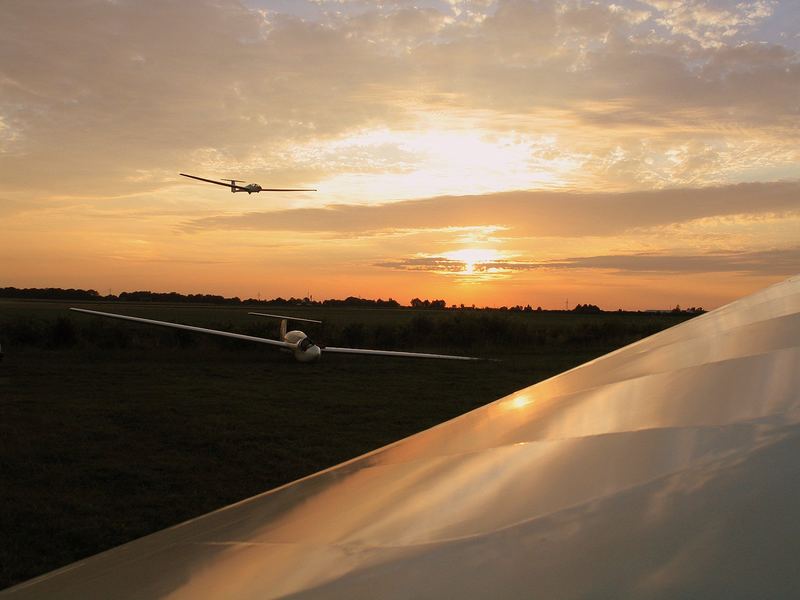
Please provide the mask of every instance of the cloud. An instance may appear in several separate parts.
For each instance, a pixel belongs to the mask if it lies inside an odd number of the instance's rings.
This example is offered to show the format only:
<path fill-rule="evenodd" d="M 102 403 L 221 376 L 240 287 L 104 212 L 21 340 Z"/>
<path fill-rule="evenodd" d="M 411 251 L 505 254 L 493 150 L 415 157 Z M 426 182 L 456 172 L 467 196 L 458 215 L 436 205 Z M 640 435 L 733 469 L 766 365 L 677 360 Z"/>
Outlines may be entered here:
<path fill-rule="evenodd" d="M 501 227 L 505 237 L 613 236 L 636 229 L 662 226 L 715 216 L 788 214 L 800 212 L 800 182 L 742 184 L 711 188 L 677 189 L 624 193 L 512 192 L 460 197 L 448 196 L 375 205 L 334 205 L 322 208 L 303 208 L 200 218 L 184 223 L 185 231 L 218 230 L 237 230 L 327 232 L 345 236 L 374 234 L 388 231 L 490 226 Z"/>
<path fill-rule="evenodd" d="M 459 273 L 464 272 L 467 268 L 467 263 L 463 261 L 445 258 L 446 257 L 415 257 L 375 263 L 373 266 L 388 268 L 397 270 L 414 271 L 424 271 L 446 273 Z M 476 268 L 480 267 L 480 270 L 484 270 L 484 263 L 477 263 Z"/>
<path fill-rule="evenodd" d="M 0 41 L 0 116 L 3 124 L 1 176 L 7 186 L 26 187 L 31 180 L 40 180 L 41 189 L 89 189 L 121 182 L 129 172 L 187 163 L 187 156 L 212 150 L 218 166 L 239 165 L 266 155 L 280 155 L 288 145 L 339 134 L 373 121 L 394 121 L 389 102 L 365 102 L 368 87 L 391 81 L 402 86 L 402 68 L 391 67 L 391 58 L 375 54 L 364 41 L 347 37 L 346 32 L 295 19 L 249 10 L 234 0 L 149 3 L 88 0 L 79 4 L 12 2 L 4 8 L 4 34 Z M 286 176 L 278 172 L 276 185 Z"/>
<path fill-rule="evenodd" d="M 620 274 L 631 274 L 640 275 L 645 273 L 676 274 L 701 273 L 738 273 L 774 276 L 787 276 L 797 274 L 800 263 L 800 247 L 750 252 L 716 252 L 692 255 L 680 254 L 625 254 L 579 257 L 548 261 L 502 260 L 470 264 L 468 269 L 466 262 L 439 257 L 417 257 L 378 262 L 374 266 L 404 271 L 424 271 L 454 274 L 462 274 L 468 270 L 473 273 L 510 273 L 545 269 L 550 270 L 579 269 L 610 270 Z"/>
<path fill-rule="evenodd" d="M 725 39 L 734 36 L 742 30 L 750 27 L 771 15 L 775 2 L 771 0 L 746 0 L 735 3 L 706 0 L 642 0 L 658 11 L 655 20 L 674 34 L 684 35 L 704 45 L 717 46 Z"/>
<path fill-rule="evenodd" d="M 548 268 L 572 268 L 609 269 L 623 273 L 706 273 L 733 272 L 764 275 L 787 276 L 797 274 L 800 263 L 800 247 L 749 252 L 721 252 L 693 255 L 663 255 L 651 254 L 615 255 L 573 258 L 562 261 L 555 261 L 548 264 Z"/>
<path fill-rule="evenodd" d="M 578 268 L 667 269 L 666 259 L 737 248 L 746 254 L 794 242 L 798 211 L 798 182 L 729 185 L 738 182 L 800 178 L 799 61 L 792 24 L 800 13 L 798 6 L 755 0 L 620 0 L 615 3 L 580 0 L 353 1 L 173 0 L 155 3 L 130 0 L 6 0 L 3 4 L 0 43 L 0 207 L 7 274 L 32 285 L 43 276 L 104 287 L 103 277 L 121 286 L 126 279 L 229 286 L 227 294 L 250 281 L 312 281 L 349 294 L 352 280 L 442 282 L 441 277 L 394 273 L 388 266 L 456 273 L 465 267 L 451 254 L 463 249 L 496 247 L 503 256 L 536 257 L 493 262 L 504 274 L 539 268 L 543 258 L 578 257 L 549 263 L 560 280 L 584 279 Z M 179 182 L 178 172 L 322 190 L 312 196 L 233 196 L 214 186 Z M 231 261 L 223 270 L 153 262 L 153 270 L 109 260 L 109 256 Z M 711 257 L 719 263 L 744 268 L 744 256 Z M 680 258 L 687 269 L 698 269 L 702 259 Z M 138 251 L 138 240 L 149 240 L 148 251 Z"/>
<path fill-rule="evenodd" d="M 560 154 L 583 157 L 586 188 L 600 181 L 657 186 L 731 181 L 730 164 L 740 171 L 774 148 L 766 163 L 797 163 L 797 98 L 800 94 L 800 64 L 796 53 L 776 43 L 760 43 L 741 37 L 769 16 L 771 3 L 758 1 L 731 3 L 651 0 L 645 12 L 597 2 L 505 0 L 489 11 L 483 1 L 413 10 L 409 3 L 359 4 L 359 11 L 327 10 L 316 21 L 248 8 L 234 0 L 179 0 L 153 3 L 95 0 L 74 3 L 13 0 L 4 4 L 0 59 L 0 177 L 8 188 L 24 189 L 34 180 L 42 190 L 95 192 L 123 186 L 129 191 L 152 189 L 157 182 L 126 180 L 130 172 L 177 171 L 196 165 L 237 176 L 268 175 L 278 185 L 318 181 L 344 168 L 338 163 L 295 164 L 293 149 L 348 137 L 366 129 L 414 130 L 420 113 L 483 111 L 487 128 L 556 136 Z M 662 157 L 683 147 L 705 149 L 700 163 L 674 168 Z"/>

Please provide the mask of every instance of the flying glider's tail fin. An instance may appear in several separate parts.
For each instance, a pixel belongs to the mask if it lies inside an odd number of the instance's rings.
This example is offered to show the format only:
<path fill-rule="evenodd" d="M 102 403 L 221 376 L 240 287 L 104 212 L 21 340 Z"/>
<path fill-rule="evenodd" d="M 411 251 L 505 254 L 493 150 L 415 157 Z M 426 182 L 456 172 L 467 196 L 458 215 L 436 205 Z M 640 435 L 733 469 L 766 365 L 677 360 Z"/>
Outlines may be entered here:
<path fill-rule="evenodd" d="M 230 188 L 232 193 L 235 193 L 237 190 L 237 183 L 243 183 L 244 181 L 245 180 L 225 179 L 220 179 L 223 181 L 230 182 Z"/>

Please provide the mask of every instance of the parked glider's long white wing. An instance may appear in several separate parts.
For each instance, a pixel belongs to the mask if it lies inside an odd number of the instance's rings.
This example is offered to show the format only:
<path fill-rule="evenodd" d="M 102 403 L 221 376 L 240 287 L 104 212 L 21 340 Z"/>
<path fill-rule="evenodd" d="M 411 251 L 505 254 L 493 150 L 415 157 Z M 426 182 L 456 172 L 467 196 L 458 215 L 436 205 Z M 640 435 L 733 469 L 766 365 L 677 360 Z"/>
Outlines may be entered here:
<path fill-rule="evenodd" d="M 255 312 L 248 312 L 249 315 L 268 317 L 282 319 L 297 321 L 316 323 L 321 324 L 323 321 L 317 320 L 289 316 L 270 314 Z"/>
<path fill-rule="evenodd" d="M 287 348 L 294 349 L 296 345 L 286 342 L 253 336 L 186 325 L 131 316 L 116 314 L 77 308 L 70 308 L 70 310 L 83 313 L 137 322 L 208 334 L 261 343 Z"/>
<path fill-rule="evenodd" d="M 485 359 L 474 357 L 425 353 L 364 349 L 332 347 L 321 347 L 322 353 L 335 353 L 352 354 L 373 355 L 399 357 L 444 359 L 476 361 Z"/>
<path fill-rule="evenodd" d="M 458 360 L 485 360 L 480 358 L 472 357 L 449 355 L 382 350 L 332 347 L 319 346 L 323 353 L 328 352 L 334 353 L 353 354 L 372 355 L 396 357 L 423 358 L 428 358 Z M 287 316 L 254 312 L 249 312 L 250 315 L 316 323 L 322 323 L 322 321 L 310 319 Z"/>

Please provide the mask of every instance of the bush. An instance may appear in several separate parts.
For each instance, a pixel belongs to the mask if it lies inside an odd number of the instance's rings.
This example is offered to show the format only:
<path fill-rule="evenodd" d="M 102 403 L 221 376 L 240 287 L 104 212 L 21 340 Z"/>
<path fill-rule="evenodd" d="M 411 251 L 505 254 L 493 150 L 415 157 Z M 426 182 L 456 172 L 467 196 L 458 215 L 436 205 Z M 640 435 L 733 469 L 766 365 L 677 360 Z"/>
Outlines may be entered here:
<path fill-rule="evenodd" d="M 365 327 L 363 323 L 359 322 L 347 324 L 342 330 L 341 335 L 342 341 L 345 345 L 353 347 L 361 347 L 365 341 Z"/>
<path fill-rule="evenodd" d="M 77 341 L 77 333 L 73 321 L 66 317 L 58 317 L 50 329 L 50 345 L 55 348 L 62 348 L 74 346 Z"/>

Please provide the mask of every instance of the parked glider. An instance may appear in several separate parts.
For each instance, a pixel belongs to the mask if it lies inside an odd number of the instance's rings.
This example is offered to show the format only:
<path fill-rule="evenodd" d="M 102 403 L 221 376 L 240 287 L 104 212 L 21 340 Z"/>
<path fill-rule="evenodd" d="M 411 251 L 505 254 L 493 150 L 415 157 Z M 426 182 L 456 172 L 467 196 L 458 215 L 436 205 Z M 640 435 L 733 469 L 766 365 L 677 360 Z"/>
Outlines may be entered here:
<path fill-rule="evenodd" d="M 169 322 L 78 308 L 70 308 L 70 310 L 83 313 L 185 330 L 216 335 L 276 346 L 292 353 L 299 362 L 312 362 L 318 360 L 323 353 L 361 354 L 385 356 L 417 358 L 428 358 L 458 360 L 483 360 L 479 358 L 452 355 L 352 348 L 330 347 L 314 343 L 304 332 L 297 330 L 287 331 L 287 322 L 290 320 L 315 323 L 322 323 L 317 320 L 252 312 L 247 314 L 281 319 L 279 340 L 258 337 Z"/>
<path fill-rule="evenodd" d="M 316 189 L 302 188 L 262 188 L 259 184 L 253 183 L 242 186 L 236 184 L 245 182 L 243 180 L 227 179 L 216 180 L 204 178 L 188 174 L 180 173 L 181 176 L 230 188 L 232 193 L 241 192 L 246 192 L 249 194 L 261 192 L 282 192 L 305 191 L 317 191 Z"/>

